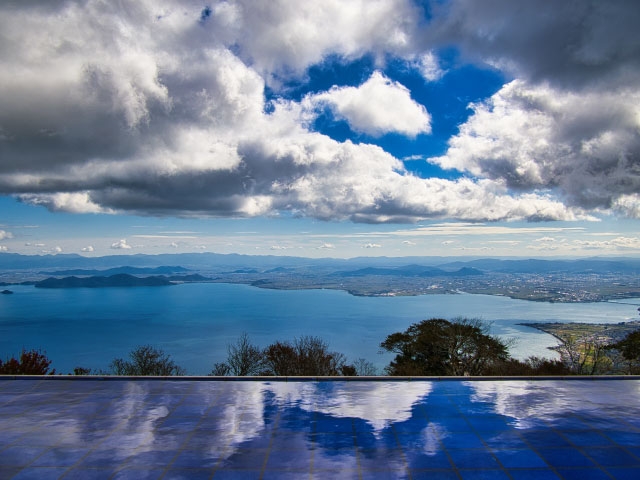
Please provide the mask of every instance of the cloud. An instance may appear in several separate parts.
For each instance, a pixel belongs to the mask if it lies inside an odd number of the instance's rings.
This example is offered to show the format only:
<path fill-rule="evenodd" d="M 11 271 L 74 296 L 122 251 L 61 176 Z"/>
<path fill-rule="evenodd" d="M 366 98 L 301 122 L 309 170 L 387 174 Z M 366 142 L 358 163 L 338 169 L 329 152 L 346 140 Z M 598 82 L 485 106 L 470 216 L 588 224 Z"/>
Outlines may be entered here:
<path fill-rule="evenodd" d="M 94 252 L 94 247 L 90 245 L 85 247 L 84 247 L 80 250 L 83 252 Z"/>
<path fill-rule="evenodd" d="M 417 243 L 407 240 L 406 240 L 402 242 L 403 245 L 410 246 L 415 246 L 416 244 Z"/>
<path fill-rule="evenodd" d="M 286 250 L 291 248 L 293 247 L 278 245 L 272 245 L 270 248 L 270 250 L 277 251 L 282 250 Z"/>
<path fill-rule="evenodd" d="M 87 0 L 75 2 L 48 2 L 46 8 L 27 2 L 4 2 L 0 7 L 0 29 L 3 33 L 0 80 L 0 192 L 52 210 L 79 213 L 122 213 L 161 216 L 251 217 L 287 214 L 330 220 L 377 223 L 449 218 L 474 221 L 582 219 L 609 212 L 638 217 L 638 87 L 637 7 L 633 3 L 585 2 L 570 8 L 551 2 L 494 0 L 483 6 L 471 1 L 425 2 L 428 20 L 419 6 L 408 0 L 298 2 L 293 0 L 208 2 L 210 13 L 203 16 L 203 3 L 166 0 L 125 2 L 127 9 L 105 2 Z M 474 113 L 450 142 L 447 153 L 431 162 L 465 173 L 460 179 L 419 178 L 406 170 L 402 162 L 378 146 L 331 139 L 311 129 L 319 107 L 327 108 L 358 131 L 375 136 L 391 132 L 412 136 L 430 132 L 431 120 L 426 108 L 412 99 L 410 90 L 380 73 L 388 60 L 399 59 L 432 82 L 443 76 L 437 54 L 443 46 L 458 48 L 464 61 L 489 64 L 515 79 L 487 101 L 471 105 Z M 367 56 L 379 70 L 358 87 L 338 86 L 296 101 L 282 99 L 287 79 L 303 79 L 308 68 L 330 57 L 348 61 Z M 276 98 L 271 103 L 264 100 L 267 87 Z"/>
<path fill-rule="evenodd" d="M 619 212 L 625 216 L 633 218 L 640 218 L 640 195 L 636 193 L 632 193 L 630 194 L 624 194 L 619 196 L 613 200 L 613 210 Z"/>
<path fill-rule="evenodd" d="M 358 87 L 335 87 L 324 93 L 309 96 L 304 100 L 317 109 L 325 104 L 331 109 L 338 118 L 346 119 L 353 130 L 375 136 L 380 136 L 388 133 L 395 132 L 414 137 L 419 134 L 431 132 L 431 118 L 425 107 L 412 100 L 408 89 L 399 83 L 392 81 L 376 70 L 367 81 Z"/>
<path fill-rule="evenodd" d="M 159 239 L 197 239 L 197 236 L 183 235 L 178 234 L 183 232 L 175 232 L 177 234 L 139 234 L 131 236 L 134 238 Z M 171 233 L 170 231 L 165 233 Z M 191 233 L 189 232 L 185 232 L 183 233 Z"/>
<path fill-rule="evenodd" d="M 492 236 L 541 234 L 560 233 L 584 233 L 585 227 L 541 226 L 528 226 L 490 225 L 479 223 L 449 222 L 451 223 L 441 223 L 428 225 L 410 229 L 398 230 L 390 232 L 371 232 L 367 234 L 402 236 L 471 236 Z"/>
<path fill-rule="evenodd" d="M 575 240 L 573 244 L 584 249 L 613 250 L 636 250 L 640 249 L 640 238 L 636 237 L 627 237 L 621 236 L 610 240 L 602 241 L 593 241 Z"/>
<path fill-rule="evenodd" d="M 437 56 L 432 52 L 430 51 L 425 53 L 417 55 L 409 63 L 420 72 L 424 79 L 429 82 L 433 82 L 437 81 L 445 75 L 446 71 L 441 68 Z"/>
<path fill-rule="evenodd" d="M 335 249 L 335 247 L 333 244 L 329 243 L 323 243 L 323 244 L 315 248 L 320 249 Z"/>
<path fill-rule="evenodd" d="M 229 45 L 236 44 L 242 58 L 252 63 L 256 70 L 280 77 L 292 72 L 300 74 L 310 65 L 316 64 L 332 53 L 346 59 L 357 58 L 370 52 L 381 62 L 387 54 L 406 55 L 411 52 L 422 12 L 411 0 L 382 0 L 374 2 L 367 0 L 354 0 L 347 2 L 340 0 L 326 0 L 322 2 L 300 2 L 296 0 L 277 0 L 263 3 L 250 0 L 241 0 L 233 3 L 219 2 L 212 8 L 214 21 L 209 26 L 211 32 Z"/>
<path fill-rule="evenodd" d="M 491 240 L 486 243 L 494 244 L 512 246 L 516 246 L 520 244 L 521 243 L 520 241 L 508 240 Z"/>
<path fill-rule="evenodd" d="M 382 246 L 383 245 L 372 243 L 367 243 L 369 244 L 365 244 L 363 247 L 368 249 L 373 248 L 381 248 Z"/>
<path fill-rule="evenodd" d="M 13 238 L 13 237 L 12 233 L 4 230 L 0 230 L 0 240 L 8 239 Z"/>
<path fill-rule="evenodd" d="M 90 196 L 90 192 L 78 192 L 70 193 L 66 192 L 35 194 L 24 194 L 18 195 L 21 201 L 34 205 L 41 205 L 46 207 L 52 211 L 61 211 L 73 213 L 113 213 L 111 209 L 102 207 L 94 202 Z"/>
<path fill-rule="evenodd" d="M 111 249 L 131 249 L 132 247 L 128 244 L 126 239 L 122 239 L 118 241 L 111 244 Z"/>
<path fill-rule="evenodd" d="M 596 212 L 610 212 L 640 219 L 636 192 L 640 185 L 640 117 L 636 106 L 640 99 L 640 38 L 634 33 L 640 20 L 640 5 L 631 1 L 609 2 L 584 1 L 574 4 L 532 0 L 516 2 L 497 0 L 481 4 L 468 0 L 455 0 L 441 3 L 431 2 L 431 19 L 423 40 L 431 47 L 455 44 L 465 59 L 490 65 L 514 79 L 487 101 L 470 105 L 474 113 L 450 141 L 447 154 L 430 160 L 445 168 L 453 168 L 480 178 L 499 180 L 515 191 L 549 191 L 566 205 Z"/>
<path fill-rule="evenodd" d="M 636 35 L 637 25 L 640 21 L 640 6 L 632 0 L 624 0 L 611 2 L 591 1 L 559 3 L 553 0 L 523 0 L 516 2 L 508 0 L 493 0 L 489 2 L 477 2 L 473 0 L 452 0 L 444 2 L 429 1 L 431 17 L 428 27 L 422 31 L 424 42 L 431 47 L 455 45 L 466 59 L 488 64 L 505 71 L 512 76 L 536 83 L 547 82 L 560 89 L 572 89 L 635 86 L 640 72 L 640 38 Z"/>
<path fill-rule="evenodd" d="M 487 101 L 472 105 L 473 115 L 460 128 L 460 133 L 449 140 L 449 148 L 445 155 L 429 160 L 442 167 L 470 173 L 478 177 L 504 182 L 507 187 L 515 191 L 553 191 L 569 205 L 587 210 L 608 209 L 613 208 L 640 219 L 636 192 L 640 189 L 640 116 L 637 106 L 640 102 L 640 90 L 598 91 L 577 93 L 557 90 L 549 85 L 532 86 L 518 79 L 506 85 Z"/>
<path fill-rule="evenodd" d="M 0 245 L 0 252 L 6 252 L 8 251 L 8 247 L 3 245 Z"/>

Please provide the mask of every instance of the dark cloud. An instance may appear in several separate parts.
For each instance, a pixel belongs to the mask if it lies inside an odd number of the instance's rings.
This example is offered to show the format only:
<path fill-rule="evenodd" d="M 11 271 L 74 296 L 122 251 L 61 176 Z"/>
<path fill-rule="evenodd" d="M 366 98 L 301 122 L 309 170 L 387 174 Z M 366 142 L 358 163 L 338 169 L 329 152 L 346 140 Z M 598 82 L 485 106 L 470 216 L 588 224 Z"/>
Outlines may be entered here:
<path fill-rule="evenodd" d="M 571 1 L 541 0 L 489 0 L 480 2 L 472 0 L 455 0 L 443 2 L 431 2 L 432 19 L 423 32 L 423 39 L 430 45 L 449 45 L 459 49 L 467 58 L 492 64 L 509 72 L 516 77 L 535 82 L 547 81 L 562 88 L 602 87 L 635 85 L 640 68 L 640 38 L 637 34 L 637 26 L 640 22 L 640 3 L 634 0 L 615 0 L 607 1 L 593 0 Z"/>

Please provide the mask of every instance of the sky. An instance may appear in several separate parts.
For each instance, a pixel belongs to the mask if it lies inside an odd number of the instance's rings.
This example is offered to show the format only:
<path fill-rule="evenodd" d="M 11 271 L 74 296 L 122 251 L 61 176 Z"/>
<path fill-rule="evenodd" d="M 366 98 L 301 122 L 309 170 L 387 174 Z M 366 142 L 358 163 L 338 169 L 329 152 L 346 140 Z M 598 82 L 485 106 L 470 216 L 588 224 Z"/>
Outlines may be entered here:
<path fill-rule="evenodd" d="M 324 0 L 320 1 L 278 0 L 197 1 L 187 0 L 5 0 L 0 3 L 0 252 L 31 254 L 75 253 L 90 256 L 117 254 L 207 252 L 347 258 L 361 256 L 640 256 L 640 3 L 635 0 Z"/>

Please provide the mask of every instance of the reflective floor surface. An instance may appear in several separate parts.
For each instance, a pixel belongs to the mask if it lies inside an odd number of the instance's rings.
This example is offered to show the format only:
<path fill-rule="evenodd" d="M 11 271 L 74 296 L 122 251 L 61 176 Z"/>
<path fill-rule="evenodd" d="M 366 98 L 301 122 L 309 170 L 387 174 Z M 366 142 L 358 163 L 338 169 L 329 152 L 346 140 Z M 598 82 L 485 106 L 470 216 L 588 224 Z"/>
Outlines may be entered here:
<path fill-rule="evenodd" d="M 266 479 L 510 479 L 640 479 L 640 380 L 536 380 L 292 381 L 136 380 L 7 379 L 0 379 L 0 479 L 14 479 Z"/>

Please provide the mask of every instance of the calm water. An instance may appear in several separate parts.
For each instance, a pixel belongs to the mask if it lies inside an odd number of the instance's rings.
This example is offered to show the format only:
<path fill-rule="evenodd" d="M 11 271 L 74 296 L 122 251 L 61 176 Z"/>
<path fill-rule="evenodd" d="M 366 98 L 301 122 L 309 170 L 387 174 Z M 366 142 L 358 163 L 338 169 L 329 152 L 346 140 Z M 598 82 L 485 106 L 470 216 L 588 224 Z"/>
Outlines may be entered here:
<path fill-rule="evenodd" d="M 192 375 L 208 374 L 214 363 L 225 359 L 227 344 L 235 341 L 242 332 L 247 332 L 254 343 L 265 346 L 276 340 L 289 340 L 302 335 L 316 335 L 328 342 L 331 349 L 344 353 L 350 359 L 365 358 L 382 368 L 392 357 L 378 353 L 378 345 L 389 334 L 406 329 L 410 324 L 428 318 L 478 317 L 493 322 L 492 332 L 507 338 L 517 338 L 517 343 L 510 351 L 519 358 L 535 355 L 554 357 L 548 347 L 556 344 L 554 337 L 516 324 L 520 322 L 553 321 L 608 323 L 635 320 L 638 316 L 637 305 L 608 303 L 576 304 L 554 304 L 520 301 L 502 297 L 475 295 L 430 295 L 414 297 L 355 297 L 341 291 L 325 290 L 282 291 L 261 289 L 243 285 L 221 284 L 184 284 L 168 287 L 114 288 L 96 289 L 37 289 L 33 287 L 12 287 L 14 295 L 0 295 L 0 357 L 18 353 L 22 347 L 44 349 L 59 373 L 68 373 L 76 366 L 106 369 L 113 358 L 126 356 L 136 346 L 148 343 L 162 348 Z"/>

